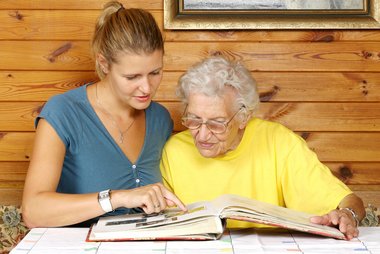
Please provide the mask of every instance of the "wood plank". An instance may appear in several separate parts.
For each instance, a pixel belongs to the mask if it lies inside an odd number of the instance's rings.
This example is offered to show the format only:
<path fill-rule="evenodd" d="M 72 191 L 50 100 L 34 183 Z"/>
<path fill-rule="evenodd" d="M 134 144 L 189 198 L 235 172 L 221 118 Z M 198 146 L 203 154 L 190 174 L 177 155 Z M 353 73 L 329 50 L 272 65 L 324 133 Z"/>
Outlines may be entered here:
<path fill-rule="evenodd" d="M 94 82 L 98 79 L 94 71 L 84 71 L 80 72 L 76 71 L 70 72 L 65 71 L 61 72 L 49 71 L 0 71 L 0 101 L 47 101 L 52 95 L 60 94 L 88 83 Z"/>
<path fill-rule="evenodd" d="M 62 6 L 50 3 L 50 8 L 44 9 L 49 5 L 45 4 L 43 8 L 30 8 L 31 6 L 20 7 L 23 3 L 19 4 L 15 7 L 6 8 L 2 11 L 2 0 L 0 3 L 0 37 L 4 40 L 17 40 L 21 39 L 40 40 L 90 40 L 92 35 L 96 19 L 100 13 L 100 8 L 103 4 L 103 0 L 87 5 L 81 1 L 75 1 L 81 4 L 75 4 L 61 8 Z M 132 2 L 128 1 L 127 6 L 144 8 L 152 13 L 164 34 L 166 42 L 179 42 L 194 41 L 198 42 L 207 41 L 213 41 L 222 42 L 226 41 L 235 42 L 315 42 L 363 41 L 380 41 L 380 31 L 376 30 L 352 30 L 348 31 L 342 30 L 308 30 L 286 31 L 247 31 L 243 30 L 217 31 L 189 31 L 163 30 L 163 13 L 159 6 L 161 2 L 155 1 L 148 3 L 141 1 Z M 90 10 L 88 7 L 97 9 Z M 75 20 L 71 18 L 75 16 Z"/>
<path fill-rule="evenodd" d="M 104 4 L 108 2 L 108 0 L 99 0 L 95 1 L 91 0 L 80 0 L 82 1 L 74 0 L 62 0 L 58 1 L 46 0 L 16 0 L 18 1 L 10 0 L 0 0 L 0 9 L 16 9 L 20 10 L 25 9 L 46 9 L 44 10 L 56 9 L 73 10 L 78 9 L 82 10 L 91 9 L 102 9 Z M 143 0 L 145 1 L 137 0 L 119 0 L 125 7 L 141 8 L 148 9 L 158 9 L 162 10 L 163 6 L 162 1 L 152 0 Z"/>
<path fill-rule="evenodd" d="M 307 72 L 252 72 L 253 76 L 257 82 L 260 95 L 262 101 L 276 101 L 280 102 L 285 101 L 291 102 L 304 101 L 327 101 L 340 102 L 344 101 L 355 102 L 380 102 L 380 73 L 376 72 L 372 73 L 352 73 L 348 72 L 344 73 L 335 73 L 317 72 L 319 73 Z"/>
<path fill-rule="evenodd" d="M 346 133 L 339 133 L 320 132 L 316 133 L 298 133 L 305 138 L 310 148 L 315 151 L 321 161 L 328 162 L 337 162 L 341 161 L 354 162 L 380 162 L 380 158 L 379 154 L 380 148 L 380 133 L 373 133 L 369 132 L 357 133 L 350 132 Z"/>
<path fill-rule="evenodd" d="M 283 30 L 278 30 L 274 31 L 268 30 L 263 31 L 259 30 L 229 30 L 191 31 L 174 30 L 174 31 L 165 30 L 165 40 L 168 42 L 173 42 L 175 41 L 180 42 L 193 41 L 197 42 L 206 41 L 222 42 L 229 41 L 240 43 L 241 42 L 328 42 L 351 41 L 380 41 L 380 30 L 293 30 L 289 31 Z"/>
<path fill-rule="evenodd" d="M 380 185 L 376 185 L 376 190 L 370 190 L 366 189 L 362 190 L 360 187 L 358 190 L 354 187 L 350 185 L 349 187 L 353 190 L 355 194 L 362 198 L 363 201 L 365 206 L 371 205 L 376 207 L 379 208 L 380 208 Z"/>
<path fill-rule="evenodd" d="M 286 103 L 269 102 L 261 104 L 257 116 L 264 119 L 281 123 L 294 131 L 314 132 L 317 131 L 353 131 L 357 132 L 380 131 L 380 103 Z M 42 109 L 44 102 L 0 102 L 0 131 L 34 131 L 34 120 Z M 180 121 L 183 111 L 182 103 L 177 102 L 166 102 L 161 102 L 170 112 L 175 125 L 175 132 L 185 130 Z"/>
<path fill-rule="evenodd" d="M 209 55 L 222 54 L 243 61 L 250 70 L 261 71 L 321 71 L 331 72 L 342 71 L 368 72 L 380 70 L 380 54 L 380 44 L 372 42 L 354 43 L 350 42 L 334 43 L 251 43 L 234 43 L 230 42 L 218 43 L 174 43 L 166 42 L 165 70 L 178 71 L 184 71 L 194 64 Z M 0 69 L 7 70 L 94 70 L 94 63 L 90 54 L 89 43 L 85 41 L 0 41 L 0 54 L 2 58 Z"/>
<path fill-rule="evenodd" d="M 291 129 L 295 131 L 380 131 L 380 103 L 261 103 L 258 117 L 268 120 L 279 122 Z"/>
<path fill-rule="evenodd" d="M 357 43 L 303 43 L 299 42 L 281 43 L 258 43 L 254 42 L 250 43 L 240 42 L 207 43 L 201 42 L 194 43 L 190 42 L 182 43 L 166 43 L 166 52 L 165 62 L 166 70 L 186 70 L 195 63 L 200 61 L 210 55 L 224 55 L 232 59 L 243 61 L 248 68 L 253 71 L 327 71 L 378 71 L 380 67 L 379 55 L 380 47 L 379 43 L 366 42 L 361 44 Z"/>
<path fill-rule="evenodd" d="M 380 191 L 380 185 L 369 185 L 364 184 L 360 185 L 347 185 L 349 186 L 351 190 L 356 191 Z"/>
<path fill-rule="evenodd" d="M 380 72 L 356 73 L 302 72 L 253 72 L 252 74 L 257 81 L 258 88 L 260 95 L 262 101 L 287 102 L 315 101 L 324 102 L 332 101 L 337 102 L 376 102 L 380 101 Z M 80 86 L 84 84 L 96 81 L 97 77 L 94 71 L 27 71 L 0 71 L 0 101 L 45 101 L 52 96 Z M 184 72 L 177 72 L 165 71 L 162 82 L 157 92 L 155 99 L 159 101 L 179 101 L 175 94 L 175 90 L 178 79 Z M 312 82 L 305 82 L 305 80 L 312 80 Z"/>
<path fill-rule="evenodd" d="M 6 204 L 7 205 L 21 205 L 22 193 L 24 187 L 24 183 L 29 162 L 0 162 L 0 204 L 2 205 Z"/>
<path fill-rule="evenodd" d="M 308 132 L 315 131 L 380 131 L 380 103 L 280 103 L 270 102 L 268 103 L 261 103 L 257 116 L 260 118 L 281 123 L 294 131 L 304 131 Z M 180 119 L 183 113 L 183 107 L 180 103 L 168 102 L 161 103 L 170 111 L 174 124 L 175 131 L 179 131 L 184 130 Z"/>
<path fill-rule="evenodd" d="M 89 40 L 92 35 L 97 17 L 101 13 L 98 11 L 68 10 L 22 10 L 17 9 L 13 10 L 4 10 L 0 11 L 0 20 L 1 24 L 0 37 L 4 40 Z"/>
<path fill-rule="evenodd" d="M 355 191 L 356 194 L 362 199 L 365 206 L 367 206 L 371 205 L 378 208 L 376 209 L 379 209 L 380 205 L 380 191 Z"/>
<path fill-rule="evenodd" d="M 40 112 L 43 106 L 44 102 L 0 102 L 0 131 L 34 131 L 34 121 Z"/>
<path fill-rule="evenodd" d="M 68 41 L 91 40 L 97 18 L 100 14 L 100 10 L 21 10 L 18 9 L 14 10 L 0 10 L 0 37 L 3 40 L 64 40 Z M 162 12 L 151 11 L 161 28 L 163 23 L 162 18 Z M 74 19 L 71 17 L 77 17 Z"/>
<path fill-rule="evenodd" d="M 315 132 L 308 133 L 298 133 L 306 139 L 310 148 L 316 152 L 320 160 L 326 163 L 331 162 L 380 162 L 380 158 L 379 154 L 380 148 L 380 133 L 351 133 L 353 132 L 343 133 Z M 29 161 L 33 144 L 34 132 L 0 132 L 0 161 Z"/>
<path fill-rule="evenodd" d="M 0 189 L 0 204 L 3 205 L 13 205 L 20 206 L 22 201 L 22 194 L 23 190 L 21 189 Z"/>
<path fill-rule="evenodd" d="M 34 132 L 0 132 L 0 161 L 29 161 L 31 155 L 34 138 Z"/>
<path fill-rule="evenodd" d="M 29 162 L 15 162 L 3 161 L 5 162 L 0 162 L 0 186 L 2 186 L 2 184 L 6 182 L 17 183 L 21 183 L 22 185 L 25 180 L 26 175 L 29 164 Z"/>
<path fill-rule="evenodd" d="M 94 70 L 94 63 L 91 54 L 90 54 L 88 42 L 46 41 L 0 41 L 0 55 L 2 55 L 4 61 L 0 61 L 0 69 L 7 70 L 71 70 L 75 71 L 82 70 Z"/>
<path fill-rule="evenodd" d="M 346 184 L 349 185 L 356 185 L 354 186 L 363 185 L 380 185 L 380 163 L 375 163 L 345 162 L 337 163 L 331 162 L 333 163 L 324 163 L 329 167 L 333 174 Z"/>

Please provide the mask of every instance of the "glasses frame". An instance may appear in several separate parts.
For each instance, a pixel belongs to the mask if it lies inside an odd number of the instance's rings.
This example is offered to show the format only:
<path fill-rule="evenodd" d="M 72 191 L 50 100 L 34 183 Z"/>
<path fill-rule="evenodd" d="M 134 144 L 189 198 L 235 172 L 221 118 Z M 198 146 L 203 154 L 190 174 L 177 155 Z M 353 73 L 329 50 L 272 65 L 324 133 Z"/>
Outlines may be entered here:
<path fill-rule="evenodd" d="M 183 123 L 188 119 L 190 119 L 191 118 L 186 116 L 185 115 L 187 112 L 187 105 L 182 116 L 181 121 L 182 125 L 191 130 L 195 130 L 199 129 L 202 125 L 206 125 L 207 129 L 211 132 L 215 134 L 222 134 L 226 132 L 228 128 L 229 123 L 233 120 L 238 113 L 244 108 L 244 106 L 240 107 L 239 110 L 236 111 L 230 119 L 223 122 L 215 120 L 209 120 L 203 121 L 199 123 L 199 126 L 190 128 Z M 220 132 L 216 132 L 213 130 L 209 128 L 209 126 L 208 122 L 210 122 L 211 121 L 216 122 L 221 124 L 224 126 L 224 130 Z M 193 118 L 192 118 L 191 119 L 197 120 Z M 201 120 L 200 117 L 199 119 Z"/>

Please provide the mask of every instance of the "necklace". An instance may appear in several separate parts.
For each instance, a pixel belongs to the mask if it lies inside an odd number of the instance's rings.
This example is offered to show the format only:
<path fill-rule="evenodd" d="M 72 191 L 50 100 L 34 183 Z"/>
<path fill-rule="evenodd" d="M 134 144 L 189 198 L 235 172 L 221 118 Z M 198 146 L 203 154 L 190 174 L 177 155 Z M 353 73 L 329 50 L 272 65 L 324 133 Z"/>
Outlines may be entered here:
<path fill-rule="evenodd" d="M 98 97 L 98 84 L 96 84 L 96 95 L 96 103 L 107 116 L 111 121 L 112 125 L 118 130 L 119 134 L 119 143 L 123 144 L 124 140 L 124 136 L 132 126 L 134 124 L 135 120 L 135 118 L 133 118 L 133 120 L 130 124 L 124 131 L 121 129 L 112 115 L 108 110 L 106 110 L 102 103 L 100 101 Z"/>

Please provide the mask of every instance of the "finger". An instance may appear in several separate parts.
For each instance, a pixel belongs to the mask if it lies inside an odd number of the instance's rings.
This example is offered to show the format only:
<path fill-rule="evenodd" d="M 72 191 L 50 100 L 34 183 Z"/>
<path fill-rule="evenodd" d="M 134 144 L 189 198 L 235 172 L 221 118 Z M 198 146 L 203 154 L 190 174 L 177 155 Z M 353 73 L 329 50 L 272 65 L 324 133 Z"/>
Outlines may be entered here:
<path fill-rule="evenodd" d="M 339 223 L 339 229 L 342 233 L 347 234 L 347 228 L 349 220 L 347 219 L 346 215 L 342 214 L 344 215 L 341 215 L 341 216 L 338 223 Z"/>
<path fill-rule="evenodd" d="M 314 223 L 322 225 L 331 225 L 331 221 L 330 216 L 326 215 L 322 215 L 324 216 L 314 216 L 310 218 L 310 220 L 313 224 Z"/>
<path fill-rule="evenodd" d="M 358 236 L 359 232 L 359 230 L 355 227 L 350 224 L 348 224 L 346 230 L 346 234 L 345 234 L 348 240 L 352 240 L 351 239 Z"/>
<path fill-rule="evenodd" d="M 340 218 L 340 214 L 339 210 L 335 209 L 336 210 L 333 210 L 326 215 L 328 216 L 330 220 L 333 225 L 339 225 Z"/>
<path fill-rule="evenodd" d="M 341 211 L 339 211 L 339 230 L 343 233 L 344 233 L 347 239 L 347 240 L 351 240 L 353 238 L 358 236 L 359 232 L 355 224 L 356 223 L 352 218 L 352 217 L 345 212 Z"/>
<path fill-rule="evenodd" d="M 161 211 L 160 210 L 160 203 L 157 198 L 156 192 L 152 186 L 150 186 L 146 188 L 146 189 L 142 199 L 143 206 L 145 206 L 144 213 L 145 211 L 148 215 L 149 214 Z"/>
<path fill-rule="evenodd" d="M 358 237 L 359 235 L 359 229 L 356 227 L 354 228 L 353 237 Z"/>
<path fill-rule="evenodd" d="M 344 212 L 341 212 L 340 217 L 339 226 L 339 230 L 344 233 L 345 233 L 347 237 L 351 239 L 352 238 L 357 236 L 359 232 L 355 224 L 357 223 L 352 219 L 352 217 L 351 216 Z"/>
<path fill-rule="evenodd" d="M 158 213 L 162 210 L 161 209 L 159 204 L 154 204 L 154 202 L 147 202 L 148 205 L 145 205 L 141 206 L 141 207 L 146 214 Z"/>
<path fill-rule="evenodd" d="M 163 187 L 162 191 L 164 198 L 168 201 L 166 201 L 168 205 L 172 205 L 173 204 L 180 208 L 183 211 L 187 211 L 187 208 L 181 200 L 174 194 L 164 187 Z"/>
<path fill-rule="evenodd" d="M 176 204 L 170 200 L 165 198 L 167 206 L 170 207 L 176 206 Z"/>
<path fill-rule="evenodd" d="M 155 204 L 154 202 L 154 207 L 156 212 L 160 212 L 160 211 L 165 209 L 167 205 L 166 203 L 166 199 L 164 197 L 162 192 L 161 185 L 159 184 L 155 185 L 152 188 L 154 191 L 156 201 L 157 200 Z"/>

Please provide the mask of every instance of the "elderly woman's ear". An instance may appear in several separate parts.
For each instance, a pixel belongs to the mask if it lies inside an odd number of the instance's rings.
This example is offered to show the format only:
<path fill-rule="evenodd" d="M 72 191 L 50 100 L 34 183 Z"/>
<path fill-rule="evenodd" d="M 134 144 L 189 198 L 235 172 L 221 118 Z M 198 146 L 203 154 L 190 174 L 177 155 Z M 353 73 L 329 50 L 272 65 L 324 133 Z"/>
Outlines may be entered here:
<path fill-rule="evenodd" d="M 241 111 L 243 112 L 240 112 L 239 121 L 240 122 L 239 127 L 241 129 L 245 129 L 246 126 L 249 121 L 252 117 L 252 112 L 251 112 L 248 110 L 243 106 L 245 108 Z"/>
<path fill-rule="evenodd" d="M 245 129 L 248 122 L 250 118 L 246 116 L 244 118 L 243 117 L 241 122 L 240 120 L 239 129 Z"/>

